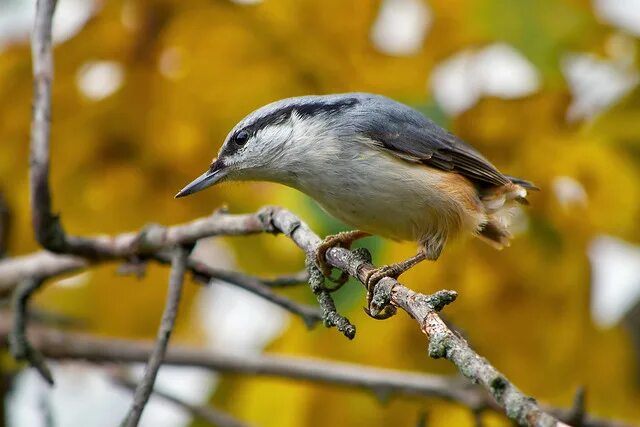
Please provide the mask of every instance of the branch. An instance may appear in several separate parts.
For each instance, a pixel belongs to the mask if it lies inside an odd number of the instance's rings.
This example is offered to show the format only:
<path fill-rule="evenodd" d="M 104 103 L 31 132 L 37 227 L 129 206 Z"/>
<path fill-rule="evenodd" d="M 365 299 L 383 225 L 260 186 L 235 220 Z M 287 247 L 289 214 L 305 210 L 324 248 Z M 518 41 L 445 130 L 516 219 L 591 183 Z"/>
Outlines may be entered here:
<path fill-rule="evenodd" d="M 282 378 L 316 382 L 372 391 L 377 396 L 385 399 L 395 395 L 436 397 L 460 403 L 466 406 L 489 407 L 495 406 L 482 391 L 457 378 L 440 375 L 433 375 L 396 370 L 375 368 L 357 364 L 327 361 L 322 359 L 265 355 L 255 356 L 230 355 L 181 346 L 173 346 L 167 350 L 164 360 L 166 365 L 197 367 L 218 372 Z M 32 327 L 31 340 L 45 357 L 56 360 L 83 360 L 99 363 L 145 363 L 154 349 L 152 342 L 123 339 L 100 338 L 87 334 L 67 332 L 44 327 Z M 7 337 L 10 329 L 8 321 L 0 319 L 0 343 L 6 344 Z"/>
<path fill-rule="evenodd" d="M 178 246 L 174 251 L 169 280 L 169 288 L 165 307 L 158 332 L 157 341 L 154 349 L 150 356 L 144 372 L 143 378 L 136 389 L 132 406 L 122 425 L 128 427 L 134 427 L 138 425 L 142 413 L 152 391 L 157 374 L 165 355 L 169 340 L 175 324 L 179 304 L 181 297 L 188 256 L 188 252 L 186 248 Z"/>
<path fill-rule="evenodd" d="M 254 214 L 235 215 L 217 211 L 211 215 L 183 224 L 166 227 L 158 225 L 149 225 L 139 232 L 127 232 L 114 235 L 85 238 L 93 246 L 87 254 L 62 255 L 44 251 L 18 257 L 0 260 L 0 289 L 8 290 L 17 283 L 29 277 L 52 277 L 85 268 L 91 265 L 107 261 L 126 260 L 148 256 L 176 246 L 189 246 L 204 238 L 218 236 L 229 236 L 248 235 L 273 231 L 266 230 L 259 216 Z M 96 254 L 100 254 L 98 258 L 92 257 Z"/>
<path fill-rule="evenodd" d="M 14 315 L 12 324 L 13 328 L 9 336 L 9 346 L 12 354 L 16 360 L 27 360 L 50 385 L 55 384 L 50 370 L 41 354 L 35 349 L 31 345 L 26 335 L 27 315 L 27 307 L 29 299 L 34 292 L 40 288 L 43 282 L 36 279 L 25 280 L 14 292 L 13 303 Z"/>
<path fill-rule="evenodd" d="M 163 249 L 166 243 L 181 242 L 185 244 L 193 243 L 190 239 L 198 239 L 211 236 L 214 232 L 218 235 L 227 235 L 227 233 L 240 233 L 240 226 L 249 224 L 251 231 L 256 223 L 261 225 L 257 216 L 220 214 L 214 213 L 212 216 L 181 225 L 166 227 L 154 226 L 153 236 L 149 236 L 156 252 L 134 252 L 123 249 L 136 240 L 137 233 L 126 233 L 101 239 L 112 241 L 123 253 L 123 257 L 116 260 L 125 260 L 129 257 L 142 257 L 166 264 L 170 262 L 170 258 Z M 20 282 L 32 278 L 43 280 L 78 271 L 100 263 L 117 259 L 89 259 L 76 256 L 55 254 L 47 251 L 41 251 L 32 254 L 0 260 L 0 297 L 10 294 Z M 253 293 L 301 317 L 308 327 L 314 326 L 320 319 L 320 312 L 314 307 L 298 303 L 290 299 L 275 293 L 270 287 L 290 285 L 300 282 L 301 274 L 283 277 L 268 281 L 237 272 L 213 268 L 202 262 L 189 257 L 188 266 L 195 279 L 207 285 L 213 279 L 220 280 Z"/>
<path fill-rule="evenodd" d="M 159 397 L 180 407 L 195 417 L 199 418 L 217 427 L 247 427 L 248 425 L 234 418 L 221 410 L 213 408 L 209 406 L 199 406 L 188 403 L 170 394 L 154 389 L 152 395 Z M 136 387 L 136 383 L 129 379 L 121 375 L 113 376 L 114 383 L 131 391 L 135 391 Z"/>
<path fill-rule="evenodd" d="M 436 313 L 458 296 L 454 291 L 442 291 L 430 296 L 417 293 L 391 278 L 386 278 L 377 283 L 373 307 L 382 310 L 388 303 L 403 309 L 418 322 L 420 328 L 429 340 L 429 355 L 434 358 L 445 358 L 452 362 L 462 374 L 475 383 L 481 384 L 505 410 L 506 414 L 521 425 L 543 427 L 566 425 L 549 414 L 543 411 L 532 398 L 525 395 L 502 374 L 472 349 L 465 340 L 451 331 Z M 312 256 L 321 242 L 320 238 L 304 223 L 291 213 L 278 207 L 265 212 L 266 218 L 275 228 L 291 238 L 308 256 Z M 366 258 L 359 253 L 342 248 L 332 248 L 327 253 L 327 260 L 330 265 L 348 273 L 364 284 L 368 273 L 375 268 Z"/>
<path fill-rule="evenodd" d="M 254 294 L 283 308 L 288 311 L 301 317 L 308 328 L 313 328 L 317 322 L 321 321 L 321 315 L 317 308 L 296 302 L 273 292 L 273 290 L 258 278 L 242 273 L 234 271 L 213 268 L 202 262 L 189 258 L 187 264 L 188 269 L 193 273 L 194 278 L 204 284 L 208 284 L 213 280 L 219 280 L 236 286 Z M 155 260 L 166 264 L 169 260 L 166 254 L 159 253 L 152 256 Z M 289 279 L 290 281 L 298 278 L 293 276 Z"/>
<path fill-rule="evenodd" d="M 36 238 L 44 247 L 60 247 L 64 242 L 64 235 L 59 224 L 57 216 L 51 213 L 51 197 L 49 189 L 49 147 L 51 116 L 51 93 L 53 77 L 52 31 L 52 20 L 57 0 L 37 0 L 33 34 L 32 39 L 32 55 L 34 82 L 33 107 L 31 130 L 30 173 L 32 220 Z M 58 242 L 60 232 L 63 240 Z"/>
<path fill-rule="evenodd" d="M 435 397 L 458 403 L 475 411 L 490 410 L 501 411 L 500 407 L 480 388 L 456 377 L 378 368 L 358 364 L 328 361 L 323 359 L 268 355 L 245 356 L 229 355 L 182 346 L 173 346 L 167 350 L 164 360 L 166 365 L 195 367 L 228 374 L 239 374 L 307 381 L 368 391 L 384 400 L 396 396 L 423 397 Z M 101 338 L 86 334 L 65 332 L 40 326 L 31 329 L 31 341 L 47 358 L 58 360 L 84 360 L 97 363 L 145 363 L 154 349 L 152 342 L 123 339 Z M 585 416 L 582 427 L 631 427 L 631 425 L 621 422 Z M 0 315 L 0 345 L 5 345 L 10 328 L 8 320 Z M 566 419 L 571 411 L 548 407 L 548 411 Z"/>
<path fill-rule="evenodd" d="M 151 252 L 161 246 L 165 248 L 192 243 L 205 235 L 216 235 L 216 229 L 206 228 L 212 223 L 204 221 L 186 228 L 174 227 L 171 233 L 163 233 L 167 229 L 152 227 L 139 234 L 120 235 L 118 239 L 97 237 L 91 238 L 67 235 L 62 226 L 58 216 L 51 211 L 51 195 L 49 187 L 49 155 L 51 115 L 51 98 L 53 78 L 52 20 L 57 0 L 37 0 L 35 21 L 32 39 L 32 53 L 34 84 L 33 107 L 31 130 L 30 159 L 30 199 L 33 227 L 37 241 L 45 248 L 53 252 L 75 255 L 96 259 L 125 257 L 145 251 Z M 250 224 L 242 222 L 242 218 L 233 218 L 241 220 L 234 223 L 239 234 L 263 231 L 258 223 Z M 222 225 L 227 232 L 233 234 L 233 224 L 226 224 L 222 221 L 216 221 L 215 225 Z M 244 218 L 250 221 L 256 218 L 249 216 Z"/>

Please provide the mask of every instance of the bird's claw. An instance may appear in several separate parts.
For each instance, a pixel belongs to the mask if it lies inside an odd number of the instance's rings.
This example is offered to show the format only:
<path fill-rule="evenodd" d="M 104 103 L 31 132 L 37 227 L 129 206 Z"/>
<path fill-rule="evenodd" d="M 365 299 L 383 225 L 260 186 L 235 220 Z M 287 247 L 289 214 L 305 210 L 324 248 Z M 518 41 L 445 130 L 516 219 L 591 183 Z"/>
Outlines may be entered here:
<path fill-rule="evenodd" d="M 367 288 L 367 306 L 363 310 L 371 317 L 378 320 L 383 320 L 393 316 L 397 311 L 396 307 L 391 304 L 390 298 L 391 296 L 388 289 L 379 289 L 378 284 L 382 279 L 388 277 L 396 279 L 403 271 L 396 265 L 386 265 L 371 271 L 365 279 L 365 284 Z"/>
<path fill-rule="evenodd" d="M 354 231 L 343 232 L 326 237 L 318 247 L 316 253 L 316 265 L 325 277 L 336 285 L 327 290 L 335 291 L 341 288 L 349 279 L 349 274 L 346 272 L 342 272 L 338 278 L 331 277 L 332 267 L 326 262 L 326 254 L 329 249 L 336 247 L 341 247 L 346 249 L 350 249 L 352 242 L 360 238 L 368 236 L 367 233 L 356 230 Z"/>

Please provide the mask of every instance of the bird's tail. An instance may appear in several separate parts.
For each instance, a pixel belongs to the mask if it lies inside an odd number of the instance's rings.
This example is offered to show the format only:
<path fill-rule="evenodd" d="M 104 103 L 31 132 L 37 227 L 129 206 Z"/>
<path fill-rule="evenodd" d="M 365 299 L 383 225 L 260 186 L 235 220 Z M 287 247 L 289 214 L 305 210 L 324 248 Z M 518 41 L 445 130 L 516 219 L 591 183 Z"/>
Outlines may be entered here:
<path fill-rule="evenodd" d="M 492 188 L 484 192 L 481 196 L 481 200 L 486 212 L 487 220 L 480 228 L 477 235 L 479 238 L 499 250 L 509 246 L 512 235 L 509 230 L 513 216 L 518 210 L 520 205 L 528 205 L 527 196 L 527 190 L 540 190 L 533 183 L 518 178 L 508 177 L 511 182 L 505 185 Z"/>

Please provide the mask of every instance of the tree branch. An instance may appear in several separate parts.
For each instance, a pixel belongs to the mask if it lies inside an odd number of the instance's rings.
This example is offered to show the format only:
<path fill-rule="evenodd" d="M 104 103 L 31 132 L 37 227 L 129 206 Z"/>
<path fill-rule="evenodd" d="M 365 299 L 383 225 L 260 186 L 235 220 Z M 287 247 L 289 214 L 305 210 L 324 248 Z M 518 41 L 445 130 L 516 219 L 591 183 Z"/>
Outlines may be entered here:
<path fill-rule="evenodd" d="M 53 77 L 52 31 L 52 20 L 57 0 L 37 0 L 33 34 L 32 39 L 32 57 L 34 81 L 33 108 L 31 129 L 30 160 L 30 173 L 32 220 L 36 238 L 44 247 L 61 247 L 64 242 L 64 235 L 59 224 L 57 216 L 51 213 L 51 197 L 49 187 L 49 147 L 51 116 L 51 93 Z M 62 240 L 59 239 L 62 232 Z"/>
<path fill-rule="evenodd" d="M 50 385 L 55 384 L 50 370 L 41 354 L 30 344 L 26 334 L 27 318 L 28 320 L 27 310 L 28 302 L 32 294 L 41 287 L 43 281 L 36 279 L 27 279 L 14 291 L 13 306 L 13 328 L 9 336 L 9 347 L 12 354 L 16 360 L 27 360 Z"/>
<path fill-rule="evenodd" d="M 232 355 L 175 345 L 168 349 L 163 362 L 169 365 L 195 367 L 223 373 L 262 376 L 320 383 L 368 391 L 385 400 L 393 396 L 434 397 L 458 403 L 473 410 L 502 410 L 481 387 L 470 384 L 458 377 L 376 368 L 358 364 L 328 361 L 323 359 L 268 355 L 250 356 Z M 85 334 L 67 332 L 35 325 L 31 330 L 31 342 L 45 357 L 56 360 L 84 360 L 96 363 L 143 363 L 147 361 L 154 347 L 152 342 L 121 339 L 101 338 Z M 631 427 L 631 425 L 621 422 L 585 416 L 583 427 Z M 6 345 L 10 324 L 7 319 L 0 316 L 0 345 Z M 549 411 L 564 419 L 569 416 L 571 411 L 555 408 L 545 407 Z"/>
<path fill-rule="evenodd" d="M 369 367 L 357 364 L 338 362 L 330 362 L 322 359 L 264 355 L 255 356 L 230 355 L 181 346 L 173 346 L 168 349 L 163 362 L 168 365 L 196 367 L 220 372 L 310 381 L 372 391 L 377 396 L 385 399 L 395 395 L 437 397 L 475 407 L 496 407 L 485 393 L 459 378 Z M 152 342 L 121 339 L 101 338 L 86 334 L 66 332 L 44 327 L 34 326 L 31 331 L 31 340 L 34 346 L 40 350 L 45 357 L 56 360 L 84 360 L 97 363 L 145 363 L 154 349 Z M 0 343 L 6 343 L 9 327 L 8 322 L 0 318 Z"/>
<path fill-rule="evenodd" d="M 521 425 L 542 427 L 559 426 L 565 425 L 550 414 L 543 411 L 532 398 L 525 395 L 502 374 L 470 347 L 466 341 L 450 330 L 436 313 L 458 296 L 454 291 L 442 291 L 430 296 L 417 293 L 391 278 L 386 278 L 378 283 L 373 301 L 377 302 L 374 307 L 381 310 L 389 303 L 401 308 L 416 320 L 420 328 L 429 340 L 429 355 L 434 358 L 445 358 L 452 362 L 462 374 L 475 383 L 481 384 L 505 410 L 506 414 Z M 310 257 L 314 254 L 321 240 L 309 227 L 290 212 L 280 208 L 273 208 L 263 212 L 263 217 L 275 227 L 289 237 Z M 364 284 L 368 273 L 375 268 L 361 253 L 337 247 L 329 250 L 326 256 L 328 264 L 347 272 Z"/>
<path fill-rule="evenodd" d="M 186 248 L 179 246 L 174 249 L 169 280 L 169 286 L 165 308 L 163 313 L 155 347 L 150 356 L 144 372 L 143 378 L 136 389 L 132 406 L 122 425 L 126 427 L 134 427 L 138 425 L 142 413 L 151 393 L 160 366 L 164 358 L 170 337 L 173 330 L 181 297 L 188 256 L 188 252 Z"/>
<path fill-rule="evenodd" d="M 32 254 L 0 260 L 0 297 L 10 294 L 20 282 L 32 278 L 43 280 L 78 271 L 110 259 L 99 260 L 82 258 L 77 256 L 55 254 L 44 250 Z M 312 327 L 322 318 L 317 308 L 302 304 L 275 293 L 270 287 L 275 287 L 271 282 L 238 272 L 213 268 L 202 262 L 189 257 L 188 268 L 193 274 L 195 279 L 204 284 L 208 284 L 212 280 L 220 280 L 255 294 L 301 317 L 308 327 Z M 219 235 L 237 231 L 237 222 L 246 222 L 247 215 L 230 215 L 220 216 L 215 214 L 210 217 L 197 220 L 187 224 L 167 228 L 155 235 L 154 240 L 163 248 L 161 235 L 174 236 L 166 241 L 174 242 L 177 235 L 199 238 L 201 232 L 207 235 L 214 229 Z M 144 255 L 148 259 L 167 264 L 171 261 L 165 251 L 159 251 Z M 283 283 L 288 286 L 299 283 L 301 274 L 274 279 L 275 284 Z M 136 233 L 126 233 L 108 238 L 114 242 L 127 241 Z M 142 257 L 143 253 L 130 256 Z M 220 220 L 227 225 L 216 224 Z M 189 243 L 188 239 L 183 242 Z"/>

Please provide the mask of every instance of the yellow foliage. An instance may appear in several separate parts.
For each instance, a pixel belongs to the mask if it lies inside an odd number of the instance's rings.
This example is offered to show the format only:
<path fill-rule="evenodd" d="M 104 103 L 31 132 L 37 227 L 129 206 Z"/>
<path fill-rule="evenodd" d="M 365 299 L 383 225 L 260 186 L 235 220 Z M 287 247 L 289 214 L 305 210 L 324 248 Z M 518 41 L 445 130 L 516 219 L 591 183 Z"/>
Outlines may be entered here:
<path fill-rule="evenodd" d="M 607 233 L 637 244 L 640 239 L 640 110 L 640 90 L 636 89 L 592 122 L 571 124 L 564 118 L 572 97 L 560 69 L 562 55 L 572 51 L 601 52 L 604 37 L 616 31 L 597 22 L 588 1 L 429 0 L 433 22 L 421 49 L 413 55 L 393 57 L 377 52 L 369 37 L 381 1 L 329 1 L 267 0 L 253 7 L 224 1 L 165 1 L 108 1 L 76 36 L 55 48 L 51 181 L 55 206 L 69 232 L 80 234 L 109 233 L 137 229 L 148 223 L 170 224 L 190 220 L 226 203 L 233 212 L 251 212 L 268 203 L 288 207 L 324 234 L 337 228 L 310 200 L 291 189 L 260 183 L 225 185 L 182 202 L 172 198 L 182 185 L 206 169 L 231 127 L 252 109 L 281 97 L 355 90 L 378 92 L 441 115 L 426 82 L 439 62 L 466 48 L 477 48 L 499 40 L 517 48 L 541 74 L 540 88 L 533 95 L 516 99 L 485 98 L 463 114 L 450 118 L 450 128 L 485 153 L 502 171 L 536 181 L 543 191 L 531 195 L 524 228 L 512 247 L 498 253 L 478 241 L 454 242 L 437 263 L 425 263 L 403 276 L 404 284 L 425 292 L 446 288 L 458 290 L 461 298 L 446 310 L 446 317 L 462 329 L 474 347 L 527 393 L 554 405 L 569 407 L 575 387 L 585 385 L 591 414 L 640 421 L 639 390 L 633 376 L 637 369 L 630 340 L 621 327 L 604 330 L 596 328 L 589 314 L 591 273 L 587 250 L 594 236 Z M 234 377 L 223 380 L 221 406 L 247 422 L 265 426 L 380 425 L 414 425 L 421 412 L 427 412 L 431 425 L 473 426 L 469 411 L 437 400 L 393 399 L 383 405 L 369 394 L 279 380 Z M 335 295 L 359 331 L 353 343 L 331 330 L 306 331 L 297 318 L 268 350 L 428 372 L 455 373 L 448 362 L 429 360 L 424 340 L 413 321 L 402 315 L 381 323 L 363 314 L 364 292 L 354 284 Z M 166 293 L 166 269 L 152 266 L 143 280 L 118 276 L 111 265 L 91 270 L 81 287 L 49 287 L 37 299 L 37 304 L 86 318 L 95 333 L 134 337 L 153 337 Z M 31 84 L 30 55 L 26 41 L 6 48 L 0 55 L 0 186 L 15 215 L 10 245 L 12 255 L 36 250 L 29 218 L 27 177 Z M 284 238 L 260 237 L 227 239 L 243 270 L 268 275 L 302 269 L 302 253 Z M 114 61 L 124 68 L 122 87 L 102 100 L 90 100 L 77 88 L 77 74 L 84 63 L 99 60 Z M 398 261 L 414 253 L 414 245 L 367 239 L 377 263 Z M 189 314 L 197 287 L 187 286 L 176 341 L 198 341 L 202 334 Z M 584 189 L 586 200 L 563 205 L 553 187 L 561 177 L 570 177 Z M 306 289 L 287 292 L 303 301 L 313 301 Z M 509 425 L 503 417 L 486 416 L 487 425 Z"/>

